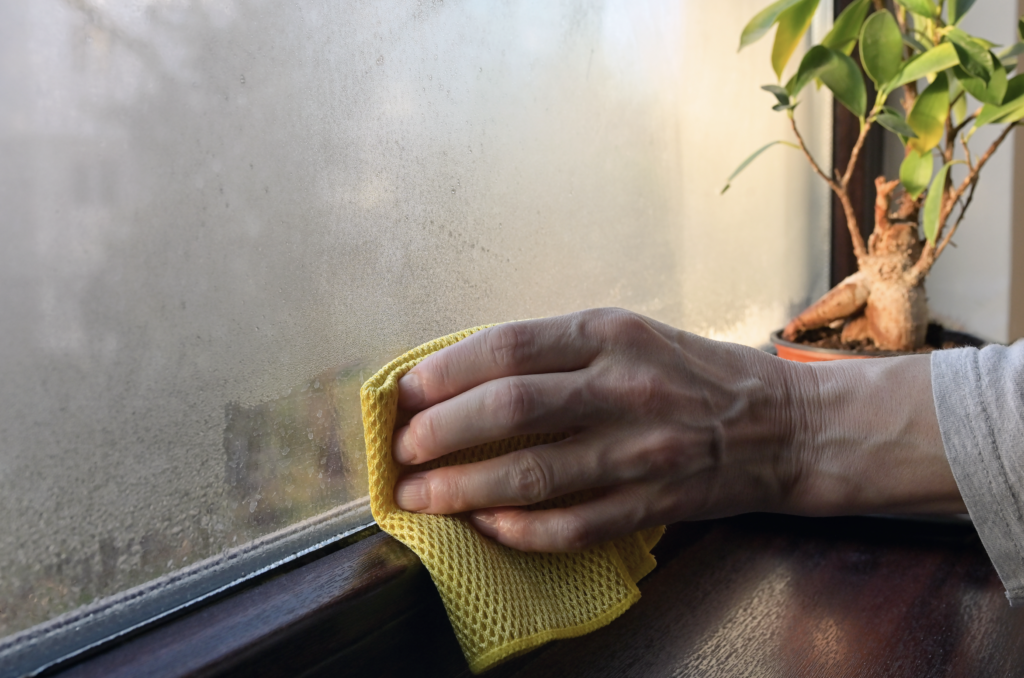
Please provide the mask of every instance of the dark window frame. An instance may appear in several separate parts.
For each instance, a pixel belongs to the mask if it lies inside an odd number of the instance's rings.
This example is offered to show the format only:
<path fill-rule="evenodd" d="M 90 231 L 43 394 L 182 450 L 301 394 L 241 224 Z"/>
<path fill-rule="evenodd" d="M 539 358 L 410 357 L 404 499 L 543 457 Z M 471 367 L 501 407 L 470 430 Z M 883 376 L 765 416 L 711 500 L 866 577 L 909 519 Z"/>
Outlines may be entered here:
<path fill-rule="evenodd" d="M 862 236 L 866 242 L 874 227 L 874 205 L 876 194 L 874 179 L 883 172 L 883 130 L 875 124 L 866 138 L 850 180 L 848 191 Z M 833 192 L 831 198 L 831 249 L 830 284 L 834 286 L 857 271 L 857 262 L 853 252 L 851 239 L 844 210 Z M 833 124 L 832 167 L 845 169 L 860 131 L 859 120 L 836 100 L 833 104 Z M 838 16 L 854 0 L 834 0 L 834 16 Z M 873 99 L 875 95 L 873 85 L 868 81 L 868 98 Z M 859 62 L 859 53 L 855 50 L 852 57 Z"/>

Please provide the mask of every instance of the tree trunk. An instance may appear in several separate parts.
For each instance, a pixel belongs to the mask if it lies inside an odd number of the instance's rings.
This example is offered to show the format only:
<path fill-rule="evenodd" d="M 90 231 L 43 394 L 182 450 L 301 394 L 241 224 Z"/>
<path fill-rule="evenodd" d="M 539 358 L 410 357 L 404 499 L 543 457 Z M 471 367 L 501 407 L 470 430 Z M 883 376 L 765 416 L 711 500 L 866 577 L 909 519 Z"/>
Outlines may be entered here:
<path fill-rule="evenodd" d="M 916 283 L 910 271 L 921 255 L 924 243 L 918 237 L 916 204 L 905 199 L 898 213 L 891 218 L 888 212 L 890 196 L 899 182 L 885 182 L 882 176 L 877 181 L 876 225 L 868 243 L 868 253 L 860 259 L 858 272 L 842 281 L 797 317 L 784 329 L 783 337 L 795 342 L 803 332 L 828 326 L 835 327 L 842 326 L 843 343 L 870 341 L 878 350 L 897 351 L 913 351 L 923 346 L 929 317 L 923 281 Z"/>

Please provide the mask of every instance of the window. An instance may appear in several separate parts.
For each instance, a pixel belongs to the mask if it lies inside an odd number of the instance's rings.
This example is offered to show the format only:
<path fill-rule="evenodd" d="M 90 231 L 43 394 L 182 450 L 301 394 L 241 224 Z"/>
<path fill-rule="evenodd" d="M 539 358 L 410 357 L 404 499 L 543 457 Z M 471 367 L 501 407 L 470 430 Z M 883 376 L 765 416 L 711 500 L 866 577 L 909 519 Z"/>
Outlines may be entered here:
<path fill-rule="evenodd" d="M 784 116 L 769 115 L 767 41 L 735 54 L 738 29 L 764 2 L 657 1 L 468 3 L 165 1 L 42 0 L 0 3 L 0 192 L 0 313 L 0 441 L 0 661 L 17 655 L 55 629 L 87 635 L 63 641 L 61 653 L 186 602 L 364 524 L 368 518 L 357 393 L 360 382 L 393 355 L 436 336 L 483 323 L 617 304 L 710 336 L 758 345 L 794 311 L 824 291 L 828 283 L 829 195 L 799 155 L 778 147 L 719 196 L 726 177 L 753 149 L 789 133 Z M 800 107 L 797 117 L 819 160 L 829 161 L 831 104 L 824 91 Z M 111 610 L 110 601 L 137 602 L 135 617 L 111 617 L 106 631 L 80 610 Z M 824 8 L 813 30 L 828 29 Z"/>

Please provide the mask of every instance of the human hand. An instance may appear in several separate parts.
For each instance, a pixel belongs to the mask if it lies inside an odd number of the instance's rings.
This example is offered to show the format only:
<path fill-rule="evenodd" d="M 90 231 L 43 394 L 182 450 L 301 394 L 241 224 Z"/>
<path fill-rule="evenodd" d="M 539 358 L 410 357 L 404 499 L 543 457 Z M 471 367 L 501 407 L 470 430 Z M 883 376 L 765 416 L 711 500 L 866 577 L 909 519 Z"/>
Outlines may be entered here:
<path fill-rule="evenodd" d="M 750 348 L 707 340 L 623 310 L 599 309 L 548 319 L 511 323 L 484 330 L 426 358 L 400 380 L 399 407 L 418 413 L 394 435 L 393 455 L 400 464 L 419 464 L 460 449 L 525 433 L 569 433 L 569 438 L 481 462 L 406 475 L 396 487 L 396 501 L 402 509 L 427 513 L 467 513 L 477 530 L 501 543 L 522 550 L 559 551 L 580 549 L 651 525 L 758 510 L 786 510 L 793 487 L 802 474 L 802 455 L 795 439 L 801 429 L 793 399 L 793 365 Z M 582 490 L 596 490 L 592 499 L 568 508 L 529 511 L 521 507 Z"/>

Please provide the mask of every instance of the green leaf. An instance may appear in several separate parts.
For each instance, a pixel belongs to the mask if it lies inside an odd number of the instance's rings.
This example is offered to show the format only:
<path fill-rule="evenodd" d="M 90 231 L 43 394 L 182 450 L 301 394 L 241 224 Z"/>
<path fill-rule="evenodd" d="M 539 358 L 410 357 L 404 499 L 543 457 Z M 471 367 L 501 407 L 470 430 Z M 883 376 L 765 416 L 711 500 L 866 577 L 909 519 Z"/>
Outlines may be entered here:
<path fill-rule="evenodd" d="M 925 238 L 934 246 L 938 233 L 938 229 L 946 181 L 950 168 L 955 163 L 951 162 L 944 165 L 935 176 L 930 185 L 924 204 L 922 222 Z"/>
<path fill-rule="evenodd" d="M 761 86 L 762 90 L 772 93 L 776 97 L 778 104 L 786 106 L 790 105 L 790 98 L 788 93 L 784 87 L 772 84 Z"/>
<path fill-rule="evenodd" d="M 891 91 L 898 87 L 907 83 L 916 81 L 931 74 L 951 68 L 959 64 L 959 58 L 953 44 L 946 42 L 934 47 L 906 62 L 896 77 L 885 86 L 887 91 Z"/>
<path fill-rule="evenodd" d="M 1024 41 L 1024 18 L 1018 19 L 1018 36 L 1021 41 Z"/>
<path fill-rule="evenodd" d="M 818 0 L 802 0 L 782 13 L 779 17 L 772 53 L 772 65 L 777 77 L 781 79 L 782 73 L 792 54 L 808 29 L 818 5 Z"/>
<path fill-rule="evenodd" d="M 1023 96 L 1024 96 L 1024 75 L 1018 75 L 1008 81 L 1003 103 L 1008 103 Z"/>
<path fill-rule="evenodd" d="M 1016 43 L 997 54 L 1000 59 L 1020 55 L 1024 50 L 1024 41 Z"/>
<path fill-rule="evenodd" d="M 1024 52 L 1024 42 L 1018 42 L 1013 45 L 998 53 L 997 56 L 999 60 L 1008 72 L 1013 70 L 1017 67 L 1018 61 L 1017 56 Z"/>
<path fill-rule="evenodd" d="M 864 20 L 871 5 L 871 0 L 855 0 L 842 11 L 834 21 L 832 28 L 822 41 L 821 45 L 843 53 L 849 56 L 855 47 Z"/>
<path fill-rule="evenodd" d="M 1006 110 L 995 122 L 1002 124 L 1008 124 L 1016 122 L 1024 118 L 1024 101 L 1018 101 L 1015 105 Z"/>
<path fill-rule="evenodd" d="M 978 78 L 973 77 L 958 66 L 953 68 L 953 73 L 957 79 L 970 94 L 983 103 L 999 105 L 1003 102 L 1006 91 L 1007 83 L 1006 71 L 1002 64 L 997 62 L 999 64 L 992 74 L 991 78 L 987 83 Z"/>
<path fill-rule="evenodd" d="M 903 43 L 920 53 L 927 51 L 928 47 L 924 44 L 912 36 L 905 33 L 902 37 Z"/>
<path fill-rule="evenodd" d="M 1021 116 L 1014 117 L 1018 111 L 1024 110 L 1024 74 L 1011 78 L 1007 85 L 1002 105 L 986 104 L 982 109 L 969 134 L 968 139 L 972 136 L 976 130 L 985 125 L 991 123 L 1011 122 L 1020 119 Z"/>
<path fill-rule="evenodd" d="M 896 76 L 901 67 L 903 46 L 902 34 L 894 17 L 887 9 L 872 14 L 863 25 L 860 37 L 860 55 L 862 64 L 867 75 L 878 85 L 887 82 Z"/>
<path fill-rule="evenodd" d="M 954 44 L 959 60 L 961 68 L 971 76 L 982 80 L 987 84 L 995 66 L 996 61 L 985 46 L 958 28 L 952 27 L 946 30 L 945 38 Z"/>
<path fill-rule="evenodd" d="M 851 58 L 840 52 L 833 51 L 831 60 L 828 65 L 819 72 L 818 76 L 821 80 L 833 93 L 836 98 L 858 118 L 863 118 L 866 112 L 867 100 L 866 87 L 860 70 Z"/>
<path fill-rule="evenodd" d="M 913 130 L 907 123 L 902 115 L 890 109 L 887 109 L 877 115 L 875 119 L 877 123 L 886 129 L 907 138 L 916 138 L 917 134 Z"/>
<path fill-rule="evenodd" d="M 903 6 L 913 13 L 929 18 L 933 18 L 937 16 L 939 12 L 938 6 L 930 0 L 897 0 L 898 4 Z"/>
<path fill-rule="evenodd" d="M 792 143 L 780 140 L 775 140 L 763 146 L 747 157 L 727 179 L 727 182 L 719 194 L 724 194 L 730 187 L 733 180 L 749 165 L 759 156 L 764 152 L 775 145 L 780 144 L 794 148 L 799 150 L 800 147 Z"/>
<path fill-rule="evenodd" d="M 802 0 L 778 0 L 753 17 L 743 29 L 739 49 L 746 47 L 763 37 L 778 20 L 781 14 Z"/>
<path fill-rule="evenodd" d="M 947 15 L 948 13 L 948 23 L 951 25 L 956 25 L 973 5 L 976 0 L 948 0 Z"/>
<path fill-rule="evenodd" d="M 863 118 L 866 111 L 866 90 L 861 72 L 851 58 L 841 52 L 819 45 L 810 49 L 804 57 L 796 74 L 787 84 L 786 88 L 793 97 L 813 78 L 818 78 L 832 91 L 835 98 L 858 117 Z"/>
<path fill-rule="evenodd" d="M 907 118 L 907 122 L 917 135 L 917 139 L 912 139 L 908 142 L 911 147 L 921 153 L 928 152 L 940 142 L 945 131 L 945 123 L 949 113 L 949 82 L 945 73 L 939 73 L 934 80 L 918 97 Z"/>
<path fill-rule="evenodd" d="M 1009 101 L 1001 106 L 994 106 L 988 103 L 984 106 L 967 138 L 970 139 L 976 130 L 986 124 L 996 123 L 997 124 L 1007 124 L 1019 121 L 1024 117 L 1024 96 L 1021 96 Z"/>
<path fill-rule="evenodd" d="M 901 182 L 908 194 L 915 199 L 927 188 L 932 176 L 934 165 L 934 155 L 930 152 L 922 154 L 910 149 L 900 166 L 899 177 Z"/>
<path fill-rule="evenodd" d="M 828 64 L 834 51 L 820 44 L 811 48 L 803 57 L 796 73 L 786 84 L 785 88 L 791 97 L 796 97 L 809 82 L 816 77 L 818 72 Z"/>
<path fill-rule="evenodd" d="M 952 106 L 951 113 L 954 117 L 954 124 L 960 124 L 967 118 L 967 100 L 966 96 L 958 96 Z"/>

